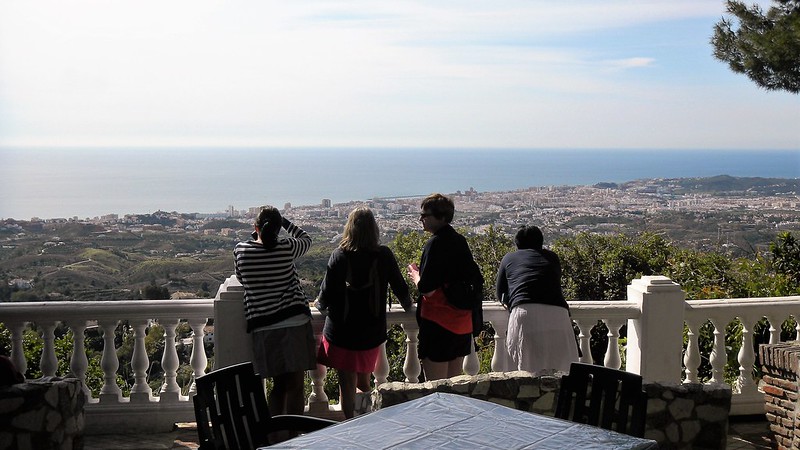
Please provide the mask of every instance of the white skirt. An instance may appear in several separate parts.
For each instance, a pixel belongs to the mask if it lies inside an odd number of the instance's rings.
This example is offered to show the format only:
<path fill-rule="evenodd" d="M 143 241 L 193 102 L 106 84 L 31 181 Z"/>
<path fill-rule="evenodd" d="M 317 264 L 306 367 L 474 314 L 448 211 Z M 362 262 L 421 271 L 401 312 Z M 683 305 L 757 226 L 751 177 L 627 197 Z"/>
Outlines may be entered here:
<path fill-rule="evenodd" d="M 578 354 L 576 340 L 568 310 L 557 306 L 531 303 L 518 305 L 512 309 L 509 319 L 506 342 L 508 351 L 515 369 L 527 371 L 537 375 L 549 374 L 556 371 L 569 372 L 570 364 L 578 361 Z"/>

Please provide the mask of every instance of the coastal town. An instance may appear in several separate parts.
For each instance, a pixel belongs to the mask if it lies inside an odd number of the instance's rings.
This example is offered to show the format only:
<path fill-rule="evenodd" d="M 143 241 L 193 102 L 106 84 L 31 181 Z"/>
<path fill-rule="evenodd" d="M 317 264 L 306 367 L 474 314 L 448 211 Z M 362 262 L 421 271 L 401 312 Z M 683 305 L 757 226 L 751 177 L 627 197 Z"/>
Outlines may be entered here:
<path fill-rule="evenodd" d="M 675 227 L 675 239 L 687 233 L 687 241 L 701 233 L 706 240 L 716 238 L 726 241 L 762 231 L 800 231 L 800 181 L 793 179 L 747 179 L 722 176 L 717 179 L 649 179 L 632 181 L 623 184 L 603 183 L 591 186 L 545 186 L 498 192 L 480 192 L 471 187 L 450 194 L 456 203 L 455 226 L 478 233 L 490 226 L 510 234 L 523 224 L 537 224 L 552 236 L 568 236 L 578 232 L 621 233 L 647 230 L 668 233 Z M 239 239 L 247 236 L 259 205 L 240 210 L 230 205 L 225 211 L 214 213 L 186 213 L 158 211 L 148 215 L 108 215 L 92 218 L 31 219 L 26 229 L 44 228 L 49 224 L 78 222 L 102 227 L 98 234 L 119 232 L 136 233 L 152 232 L 195 233 Z M 286 216 L 330 240 L 337 239 L 348 214 L 355 206 L 366 205 L 373 209 L 380 223 L 382 233 L 389 238 L 399 232 L 419 229 L 418 217 L 420 197 L 377 198 L 338 203 L 325 199 L 314 205 L 292 205 L 287 203 L 279 207 Z M 10 248 L 17 235 L 8 231 L 24 231 L 18 221 L 6 220 L 0 223 L 0 231 L 4 230 L 3 247 Z M 60 245 L 55 238 L 45 246 Z"/>

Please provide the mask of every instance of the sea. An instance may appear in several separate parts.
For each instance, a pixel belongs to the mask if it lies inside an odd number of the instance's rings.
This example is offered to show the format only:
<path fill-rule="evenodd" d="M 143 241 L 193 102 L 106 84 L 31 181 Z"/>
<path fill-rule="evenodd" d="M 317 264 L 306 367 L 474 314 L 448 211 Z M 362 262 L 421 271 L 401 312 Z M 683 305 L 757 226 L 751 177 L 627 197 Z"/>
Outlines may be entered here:
<path fill-rule="evenodd" d="M 387 197 L 423 196 L 433 192 L 450 193 L 472 189 L 482 192 L 506 191 L 540 186 L 590 185 L 601 182 L 625 182 L 639 179 L 704 177 L 726 175 L 741 177 L 800 178 L 800 150 L 686 150 L 542 149 L 302 148 L 0 148 L 0 219 L 92 218 L 110 214 L 145 214 L 160 211 L 211 214 L 232 208 L 240 210 L 262 205 L 316 205 L 327 199 L 339 203 Z"/>

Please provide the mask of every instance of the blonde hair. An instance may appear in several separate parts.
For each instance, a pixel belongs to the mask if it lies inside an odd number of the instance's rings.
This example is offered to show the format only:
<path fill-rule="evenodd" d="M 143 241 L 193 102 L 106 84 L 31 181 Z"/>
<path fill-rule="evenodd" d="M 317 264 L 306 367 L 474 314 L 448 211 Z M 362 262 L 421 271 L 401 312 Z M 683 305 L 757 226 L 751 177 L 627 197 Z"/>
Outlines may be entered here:
<path fill-rule="evenodd" d="M 372 211 L 366 207 L 360 207 L 355 209 L 349 214 L 348 218 L 339 247 L 346 251 L 375 250 L 379 248 L 379 229 Z"/>

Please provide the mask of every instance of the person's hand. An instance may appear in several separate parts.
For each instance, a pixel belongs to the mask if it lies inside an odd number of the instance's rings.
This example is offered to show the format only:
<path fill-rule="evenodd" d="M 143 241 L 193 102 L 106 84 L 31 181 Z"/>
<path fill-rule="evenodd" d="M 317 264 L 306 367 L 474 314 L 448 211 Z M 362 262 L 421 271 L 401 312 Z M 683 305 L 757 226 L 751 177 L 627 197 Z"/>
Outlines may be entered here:
<path fill-rule="evenodd" d="M 419 282 L 420 278 L 418 265 L 416 263 L 412 263 L 407 266 L 407 272 L 409 277 L 416 286 Z"/>
<path fill-rule="evenodd" d="M 324 316 L 328 316 L 328 309 L 322 306 L 320 303 L 319 299 L 317 299 L 313 302 L 313 306 Z"/>

